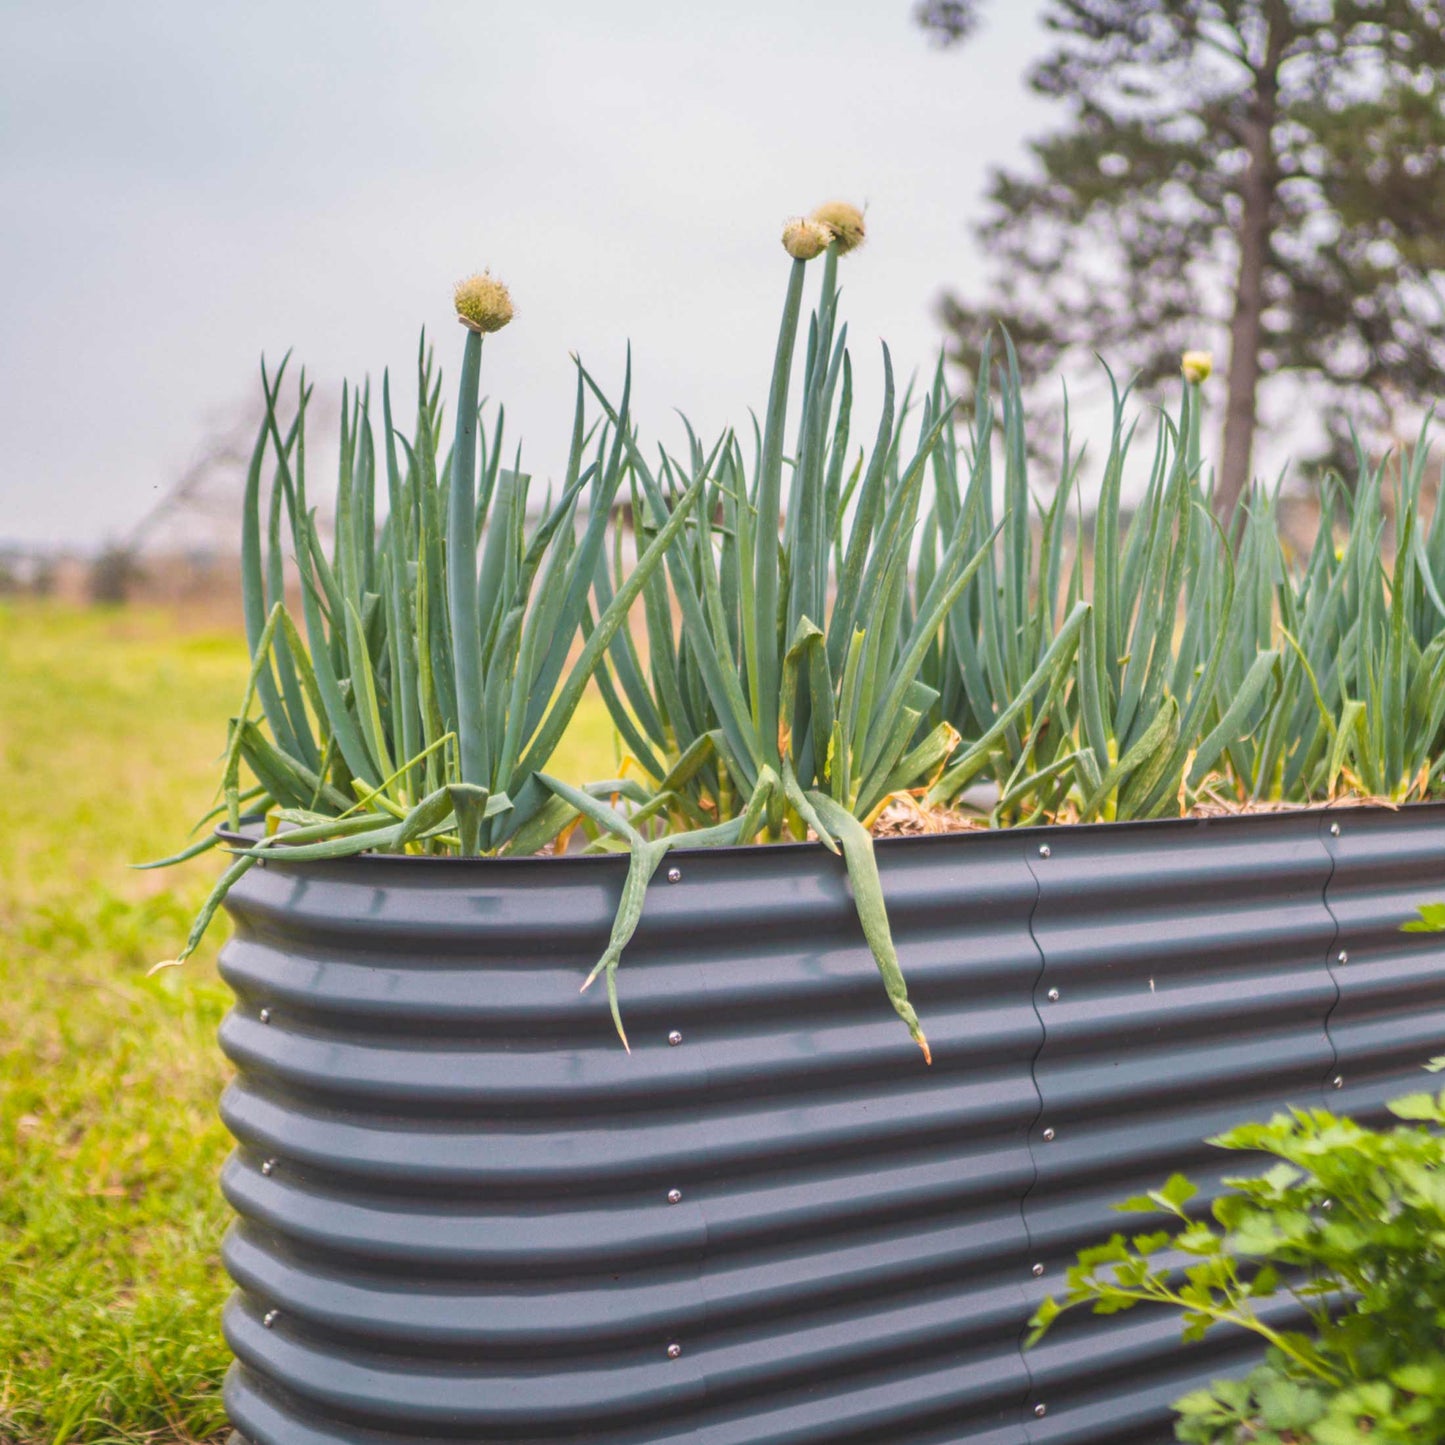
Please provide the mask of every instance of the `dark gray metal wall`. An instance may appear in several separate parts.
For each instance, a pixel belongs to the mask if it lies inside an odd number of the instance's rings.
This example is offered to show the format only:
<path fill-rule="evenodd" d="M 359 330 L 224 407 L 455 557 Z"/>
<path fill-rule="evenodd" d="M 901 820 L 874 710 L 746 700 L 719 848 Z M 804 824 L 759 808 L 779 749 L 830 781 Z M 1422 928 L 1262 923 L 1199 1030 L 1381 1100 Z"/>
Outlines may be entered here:
<path fill-rule="evenodd" d="M 231 895 L 237 929 L 221 965 L 238 998 L 221 1037 L 238 1070 L 222 1109 L 239 1145 L 222 1183 L 239 1216 L 224 1253 L 238 1288 L 224 1323 L 238 1360 L 226 1387 L 233 1422 L 253 1445 L 468 1441 L 835 1445 L 1140 1445 L 1171 1439 L 1169 1402 L 1203 1379 L 1248 1368 L 1249 1343 L 1225 1335 L 1185 1349 L 1172 1319 L 1070 1319 L 1033 1352 L 1019 1349 L 1027 1317 L 1079 1249 L 1118 1227 L 1109 1204 L 1180 1169 L 1211 1182 L 1240 1163 L 1201 1142 L 1229 1124 L 1291 1104 L 1330 1104 L 1373 1118 L 1445 1044 L 1445 951 L 1434 936 L 1398 932 L 1418 903 L 1445 898 L 1445 807 L 960 835 L 889 842 L 879 852 L 894 934 L 935 1054 L 928 1069 L 891 1013 L 856 923 L 840 863 L 815 848 L 757 849 L 679 856 L 680 883 L 656 882 L 620 980 L 633 1054 L 618 1046 L 603 1000 L 576 990 L 607 935 L 623 872 L 619 860 L 364 861 L 255 869 Z"/>

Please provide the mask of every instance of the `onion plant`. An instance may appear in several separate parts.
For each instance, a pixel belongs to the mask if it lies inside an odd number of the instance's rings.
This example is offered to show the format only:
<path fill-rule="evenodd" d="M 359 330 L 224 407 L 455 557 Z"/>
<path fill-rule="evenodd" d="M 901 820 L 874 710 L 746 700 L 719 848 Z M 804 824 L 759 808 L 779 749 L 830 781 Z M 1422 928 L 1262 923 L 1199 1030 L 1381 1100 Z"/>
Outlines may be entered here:
<path fill-rule="evenodd" d="M 587 377 L 617 432 L 629 441 L 633 514 L 649 555 L 664 539 L 672 498 L 701 479 L 705 498 L 668 544 L 667 577 L 660 570 L 642 585 L 646 662 L 626 629 L 616 633 L 597 679 L 638 771 L 631 815 L 549 778 L 550 785 L 597 826 L 628 845 L 631 857 L 628 885 L 609 945 L 593 974 L 605 978 L 615 1018 L 617 965 L 640 917 L 648 881 L 667 852 L 674 847 L 815 838 L 845 859 L 861 923 L 891 1002 L 927 1058 L 929 1047 L 908 995 L 891 937 L 868 824 L 895 792 L 929 782 L 952 752 L 959 736 L 947 720 L 925 724 L 940 695 L 919 673 L 949 611 L 989 557 L 990 535 L 975 536 L 977 496 L 930 569 L 926 586 L 913 587 L 911 560 L 931 463 L 943 443 L 953 407 L 926 401 L 910 442 L 885 346 L 883 403 L 871 443 L 851 461 L 853 371 L 838 311 L 837 261 L 864 239 L 862 215 L 836 203 L 786 227 L 782 240 L 791 260 L 766 412 L 749 460 L 732 431 L 706 449 L 688 426 L 686 453 L 647 459 L 597 384 Z M 791 456 L 784 444 L 808 263 L 822 256 L 822 280 L 802 355 L 802 392 Z M 636 579 L 618 548 L 599 559 L 593 590 L 601 616 Z"/>
<path fill-rule="evenodd" d="M 702 478 L 670 496 L 654 540 L 600 616 L 588 616 L 589 596 L 615 500 L 627 469 L 627 413 L 589 428 L 579 381 L 566 476 L 557 495 L 530 512 L 530 478 L 515 461 L 505 466 L 502 412 L 488 437 L 480 426 L 479 381 L 483 337 L 511 319 L 511 302 L 502 284 L 483 274 L 459 285 L 455 302 L 466 331 L 451 450 L 442 460 L 440 382 L 424 344 L 418 362 L 418 400 L 410 438 L 394 423 L 389 376 L 382 379 L 380 447 L 369 388 L 344 392 L 332 547 L 328 550 L 306 490 L 306 414 L 310 393 L 303 377 L 291 417 L 280 412 L 284 362 L 273 381 L 262 366 L 265 418 L 249 464 L 243 514 L 243 604 L 253 663 L 242 703 L 229 729 L 220 807 L 234 839 L 243 805 L 266 814 L 272 833 L 241 846 L 207 901 L 179 958 L 192 952 L 228 889 L 248 868 L 283 846 L 288 860 L 335 859 L 370 851 L 481 854 L 532 852 L 550 842 L 575 813 L 539 781 L 595 670 L 703 492 Z M 288 541 L 300 576 L 301 628 L 286 606 L 284 553 Z M 272 472 L 268 506 L 260 500 L 268 461 Z M 208 838 L 163 864 L 194 855 L 214 840 Z M 257 784 L 241 792 L 243 762 Z M 377 499 L 384 485 L 387 507 L 379 522 Z M 573 656 L 584 621 L 589 635 Z"/>
<path fill-rule="evenodd" d="M 1330 478 L 1322 485 L 1321 526 L 1303 568 L 1289 569 L 1275 521 L 1272 496 L 1260 497 L 1250 519 L 1248 541 L 1258 555 L 1259 591 L 1272 582 L 1280 648 L 1277 682 L 1253 729 L 1230 748 L 1234 771 L 1253 797 L 1304 800 L 1333 797 L 1342 789 L 1399 802 L 1426 797 L 1438 788 L 1445 715 L 1445 514 L 1437 504 L 1426 521 L 1425 466 L 1428 453 L 1428 418 L 1417 445 L 1402 459 L 1392 488 L 1383 462 L 1372 467 L 1360 451 L 1354 489 Z"/>
<path fill-rule="evenodd" d="M 423 340 L 410 430 L 396 424 L 390 380 L 343 391 L 340 459 L 329 545 L 307 489 L 307 381 L 283 404 L 286 363 L 262 376 L 265 415 L 246 475 L 242 537 L 243 604 L 253 668 L 228 734 L 217 819 L 232 857 L 180 955 L 191 952 L 230 885 L 262 858 L 337 859 L 369 851 L 475 856 L 531 853 L 565 836 L 630 858 L 610 941 L 583 987 L 601 978 L 624 1045 L 617 973 L 659 863 L 675 848 L 814 840 L 843 857 L 862 929 L 894 1008 L 928 1058 L 890 930 L 870 829 L 890 801 L 906 795 L 924 809 L 980 808 L 992 825 L 1162 817 L 1210 800 L 1309 802 L 1349 790 L 1399 801 L 1437 793 L 1445 728 L 1445 518 L 1425 487 L 1426 434 L 1395 477 L 1360 458 L 1355 486 L 1325 483 L 1318 539 L 1298 563 L 1280 540 L 1276 492 L 1256 489 L 1232 538 L 1215 523 L 1202 444 L 1208 357 L 1186 354 L 1178 410 L 1158 416 L 1142 492 L 1129 512 L 1125 480 L 1137 428 L 1111 375 L 1112 419 L 1089 528 L 1079 498 L 1087 459 L 1065 420 L 1060 471 L 1036 496 L 1017 361 L 1007 337 L 997 361 L 986 345 L 967 428 L 940 368 L 929 386 L 899 395 L 886 345 L 879 414 L 855 437 L 854 372 L 839 308 L 839 261 L 865 239 L 862 213 L 836 202 L 784 228 L 789 267 L 766 407 L 748 437 L 728 430 L 706 445 L 687 422 L 678 447 L 645 448 L 632 419 L 630 362 L 616 399 L 580 362 L 565 475 L 543 498 L 479 400 L 483 339 L 512 319 L 507 290 L 486 274 L 458 286 L 455 306 L 466 331 L 454 417 L 444 426 L 440 377 Z M 573 784 L 547 771 L 554 750 L 588 687 L 600 690 L 626 754 L 619 778 Z M 243 813 L 265 815 L 266 828 L 238 835 Z M 300 577 L 297 617 L 287 603 L 290 576 Z M 819 284 L 804 326 L 808 276 Z"/>
<path fill-rule="evenodd" d="M 938 695 L 937 710 L 965 742 L 931 784 L 926 799 L 932 804 L 953 803 L 979 777 L 996 784 L 993 821 L 1027 821 L 1052 810 L 1053 796 L 1068 789 L 1078 754 L 1066 716 L 1075 688 L 1074 658 L 1093 611 L 1083 595 L 1082 550 L 1076 542 L 1066 575 L 1067 526 L 1078 462 L 1065 433 L 1065 466 L 1051 500 L 1032 527 L 1022 403 L 1016 359 L 1008 341 L 1001 388 L 1002 517 L 995 521 L 995 416 L 990 345 L 983 346 L 973 426 L 965 448 L 959 444 L 951 418 L 933 461 L 934 505 L 921 531 L 917 587 L 928 587 L 951 541 L 963 528 L 972 544 L 985 548 L 983 564 L 951 604 L 941 635 L 925 655 L 923 677 Z M 952 404 L 940 368 L 933 385 L 932 409 L 951 414 Z"/>
<path fill-rule="evenodd" d="M 1179 810 L 1215 769 L 1227 745 L 1241 736 L 1249 714 L 1220 688 L 1227 659 L 1253 643 L 1236 602 L 1236 569 L 1229 544 L 1214 520 L 1201 479 L 1199 378 L 1187 383 L 1178 417 L 1160 416 L 1146 488 L 1126 526 L 1122 525 L 1122 485 L 1135 428 L 1125 422 L 1128 394 L 1113 383 L 1112 427 L 1093 519 L 1092 557 L 1079 516 L 1069 536 L 1069 507 L 1076 499 L 1084 454 L 1073 445 L 1066 409 L 1060 476 L 1047 503 L 1035 503 L 1029 487 L 1025 421 L 1016 362 L 1008 338 L 996 409 L 991 395 L 989 350 L 985 346 L 973 430 L 965 450 L 951 443 L 936 458 L 936 508 L 925 529 L 919 583 L 923 585 L 936 552 L 971 508 L 978 537 L 992 527 L 995 409 L 1001 420 L 1003 530 L 999 546 L 951 610 L 941 642 L 927 661 L 945 712 L 965 741 L 926 796 L 933 805 L 952 803 L 979 776 L 994 783 L 993 823 L 1152 817 Z M 1258 697 L 1258 668 L 1243 695 Z M 967 486 L 960 482 L 960 461 L 968 464 Z M 934 394 L 946 398 L 940 375 Z"/>

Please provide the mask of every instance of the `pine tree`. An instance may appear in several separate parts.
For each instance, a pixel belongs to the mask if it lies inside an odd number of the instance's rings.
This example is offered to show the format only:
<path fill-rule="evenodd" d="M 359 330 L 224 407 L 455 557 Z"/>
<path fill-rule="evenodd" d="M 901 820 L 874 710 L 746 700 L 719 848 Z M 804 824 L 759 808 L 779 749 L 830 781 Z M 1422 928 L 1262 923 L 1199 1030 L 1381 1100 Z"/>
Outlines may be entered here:
<path fill-rule="evenodd" d="M 1336 440 L 1346 421 L 1382 431 L 1398 423 L 1399 413 L 1445 394 L 1445 0 L 1045 0 L 1049 49 L 1028 75 L 1031 89 L 1066 108 L 1064 124 L 1031 143 L 1029 166 L 994 170 L 978 238 L 992 268 L 992 293 L 982 305 L 946 297 L 943 314 L 966 366 L 991 321 L 1007 324 L 1026 370 L 1037 377 L 1069 354 L 1092 349 L 1148 384 L 1176 370 L 1182 350 L 1207 344 L 1205 331 L 1227 336 L 1224 433 L 1215 504 L 1227 516 L 1249 479 L 1261 389 L 1286 376 L 1304 384 Z M 917 20 L 945 44 L 967 38 L 979 19 L 981 0 L 924 0 Z"/>

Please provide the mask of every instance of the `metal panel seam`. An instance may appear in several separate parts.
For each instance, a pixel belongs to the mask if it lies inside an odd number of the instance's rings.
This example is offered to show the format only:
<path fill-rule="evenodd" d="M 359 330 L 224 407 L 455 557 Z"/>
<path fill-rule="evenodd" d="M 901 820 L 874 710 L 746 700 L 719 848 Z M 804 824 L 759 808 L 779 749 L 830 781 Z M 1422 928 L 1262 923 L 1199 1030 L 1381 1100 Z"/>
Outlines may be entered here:
<path fill-rule="evenodd" d="M 1030 1062 L 1029 1073 L 1036 1100 L 1036 1111 L 1028 1126 L 1025 1142 L 1033 1175 L 1020 1196 L 1019 1211 L 1029 1256 L 1033 1255 L 1033 1239 L 1028 1220 L 1027 1201 L 1039 1179 L 1039 1167 L 1035 1152 L 1035 1135 L 1044 1111 L 1042 1090 L 1037 1077 L 1037 1067 L 1047 1040 L 1047 1024 L 1039 1003 L 1038 993 L 1047 968 L 1047 960 L 1034 927 L 1042 892 L 1041 882 L 1030 855 L 1030 848 L 1026 843 L 1021 850 L 1021 857 L 1034 883 L 1035 895 L 1028 917 L 1028 933 L 1038 956 L 1038 969 L 1030 987 L 1030 1002 L 1039 1024 L 1038 1042 Z M 1026 1394 L 1020 1405 L 1024 1433 L 1032 1439 L 1030 1406 L 1034 1403 L 1036 1385 L 1025 1342 L 1028 1334 L 1030 1316 L 1026 1315 L 1020 1326 L 1018 1341 L 1020 1360 L 1028 1383 Z"/>
<path fill-rule="evenodd" d="M 712 1223 L 708 1213 L 711 1197 L 703 1183 L 703 1197 L 699 1204 L 702 1232 L 701 1255 L 699 1260 L 696 1281 L 701 1304 L 701 1314 L 698 1331 L 701 1340 L 710 1339 L 713 1322 L 712 1299 L 708 1284 L 712 1246 Z M 713 1387 L 705 1362 L 706 1354 L 699 1372 L 702 1389 L 699 1414 L 690 1434 L 692 1439 L 701 1442 L 706 1438 L 706 1413 Z M 702 1070 L 705 1092 L 709 1097 L 712 1091 L 711 1044 L 702 1047 Z M 709 998 L 714 997 L 708 970 L 705 966 L 701 971 L 702 993 Z M 708 1156 L 698 1180 L 709 1179 L 712 1172 L 711 1160 Z M 704 1154 L 711 1157 L 712 1149 L 710 1140 Z"/>
<path fill-rule="evenodd" d="M 1341 824 L 1337 819 L 1328 821 L 1322 816 L 1320 823 L 1320 841 L 1329 861 L 1329 869 L 1322 891 L 1322 904 L 1334 927 L 1334 932 L 1326 954 L 1326 968 L 1335 996 L 1326 1009 L 1323 1024 L 1325 1038 L 1331 1053 L 1331 1067 L 1320 1085 L 1324 1103 L 1328 1107 L 1332 1089 L 1340 1087 L 1334 1081 L 1341 1078 L 1339 1051 L 1331 1030 L 1331 1021 L 1341 1002 L 1342 992 L 1335 964 L 1342 934 L 1340 922 L 1331 905 L 1330 892 L 1337 868 L 1337 858 L 1331 839 L 1337 836 Z"/>

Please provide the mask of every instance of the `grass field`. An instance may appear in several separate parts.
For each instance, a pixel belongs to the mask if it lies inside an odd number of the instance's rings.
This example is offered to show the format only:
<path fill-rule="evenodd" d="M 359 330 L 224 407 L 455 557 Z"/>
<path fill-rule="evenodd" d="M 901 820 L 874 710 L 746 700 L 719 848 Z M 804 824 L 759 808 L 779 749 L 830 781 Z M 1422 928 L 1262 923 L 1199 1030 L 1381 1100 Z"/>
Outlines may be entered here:
<path fill-rule="evenodd" d="M 223 1438 L 220 1383 L 228 1360 L 217 1323 L 226 1288 L 216 1259 L 226 1216 L 214 1181 L 229 1144 L 215 1112 L 227 1071 L 213 1038 L 229 998 L 213 967 L 223 924 L 186 968 L 145 977 L 151 962 L 175 954 L 216 866 L 209 858 L 157 874 L 128 871 L 127 863 L 170 853 L 213 796 L 224 727 L 245 682 L 245 648 L 237 632 L 193 630 L 170 615 L 0 606 L 0 1301 L 0 1445 L 130 1445 Z M 586 704 L 555 765 L 563 777 L 604 776 L 612 770 L 612 737 L 600 704 Z"/>

